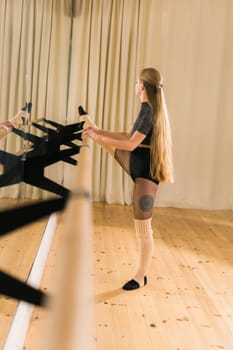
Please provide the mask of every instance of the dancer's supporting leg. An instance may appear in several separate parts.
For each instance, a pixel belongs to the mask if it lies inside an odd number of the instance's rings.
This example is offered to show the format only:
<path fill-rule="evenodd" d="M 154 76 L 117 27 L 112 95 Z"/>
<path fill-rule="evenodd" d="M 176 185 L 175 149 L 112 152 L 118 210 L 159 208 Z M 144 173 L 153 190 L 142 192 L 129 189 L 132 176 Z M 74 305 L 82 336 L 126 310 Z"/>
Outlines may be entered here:
<path fill-rule="evenodd" d="M 128 290 L 136 289 L 146 284 L 147 282 L 147 274 L 150 264 L 153 252 L 153 232 L 151 223 L 152 219 L 152 215 L 153 207 L 154 200 L 157 189 L 157 185 L 153 182 L 149 180 L 141 178 L 137 178 L 135 182 L 134 197 L 134 219 L 136 235 L 138 239 L 139 243 L 139 261 L 137 270 L 135 275 L 133 279 L 126 283 L 123 287 L 123 289 Z"/>

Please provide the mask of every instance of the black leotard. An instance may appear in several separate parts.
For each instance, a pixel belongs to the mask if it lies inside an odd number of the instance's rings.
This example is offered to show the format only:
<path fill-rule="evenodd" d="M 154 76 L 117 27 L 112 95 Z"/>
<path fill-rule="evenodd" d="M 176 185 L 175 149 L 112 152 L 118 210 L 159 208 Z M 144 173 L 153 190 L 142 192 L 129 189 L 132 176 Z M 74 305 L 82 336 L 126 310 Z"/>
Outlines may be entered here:
<path fill-rule="evenodd" d="M 116 149 L 114 155 L 115 158 L 122 167 L 131 177 L 134 182 L 136 178 L 143 178 L 148 179 L 152 181 L 157 184 L 159 184 L 159 181 L 151 178 L 150 173 L 150 148 L 142 147 L 139 146 L 132 151 L 132 152 L 124 150 Z M 141 109 L 134 124 L 132 129 L 132 133 L 138 131 L 146 135 L 146 136 L 142 143 L 143 145 L 150 146 L 151 142 L 152 133 L 153 127 L 153 112 L 150 106 L 147 102 L 142 102 Z"/>
<path fill-rule="evenodd" d="M 149 179 L 159 185 L 159 181 L 151 178 L 150 173 L 150 148 L 145 148 L 139 146 L 133 150 L 130 154 L 130 175 L 134 182 L 137 177 Z M 146 135 L 146 136 L 142 143 L 144 145 L 150 145 L 151 141 L 153 126 L 153 118 L 154 118 L 152 109 L 146 101 L 141 104 L 141 109 L 134 124 L 132 129 L 132 133 L 138 131 Z"/>
<path fill-rule="evenodd" d="M 146 137 L 141 144 L 150 145 L 151 141 L 153 125 L 153 113 L 152 109 L 148 103 L 144 101 L 141 105 L 141 109 L 133 125 L 132 131 L 132 135 L 135 131 L 138 131 L 146 135 Z"/>

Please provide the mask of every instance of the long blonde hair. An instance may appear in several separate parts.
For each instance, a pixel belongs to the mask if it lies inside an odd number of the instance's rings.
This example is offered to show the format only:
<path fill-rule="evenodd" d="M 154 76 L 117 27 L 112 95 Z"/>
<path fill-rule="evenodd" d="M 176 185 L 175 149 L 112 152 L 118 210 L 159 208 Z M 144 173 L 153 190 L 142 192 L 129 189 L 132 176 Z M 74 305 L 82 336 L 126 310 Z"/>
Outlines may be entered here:
<path fill-rule="evenodd" d="M 163 81 L 160 72 L 153 68 L 146 68 L 141 71 L 139 78 L 143 82 L 146 92 L 149 104 L 151 105 L 154 114 L 153 129 L 151 143 L 150 168 L 150 174 L 153 179 L 157 179 L 161 182 L 174 182 L 173 173 L 172 146 L 171 133 L 171 129 L 166 105 L 165 98 L 163 90 Z"/>

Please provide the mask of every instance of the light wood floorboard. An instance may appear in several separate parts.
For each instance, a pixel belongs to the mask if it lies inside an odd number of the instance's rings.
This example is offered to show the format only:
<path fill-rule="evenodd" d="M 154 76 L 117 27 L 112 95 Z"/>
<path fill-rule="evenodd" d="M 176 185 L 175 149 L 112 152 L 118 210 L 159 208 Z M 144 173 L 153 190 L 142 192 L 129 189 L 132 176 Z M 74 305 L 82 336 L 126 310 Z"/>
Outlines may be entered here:
<path fill-rule="evenodd" d="M 167 208 L 155 208 L 153 217 L 154 239 L 155 244 L 153 257 L 148 276 L 148 285 L 138 290 L 127 292 L 120 289 L 124 282 L 133 277 L 138 257 L 132 218 L 132 206 L 108 205 L 93 203 L 93 254 L 95 297 L 96 350 L 156 350 L 217 350 L 222 349 L 233 350 L 233 211 L 213 211 Z M 62 217 L 60 217 L 44 276 L 43 283 L 43 289 L 53 292 L 53 281 L 56 262 L 62 248 L 62 242 L 64 235 Z M 40 348 L 38 344 L 43 335 L 43 328 L 49 316 L 48 311 L 35 308 L 24 349 L 29 350 L 35 350 Z"/>
<path fill-rule="evenodd" d="M 48 219 L 44 219 L 37 222 L 15 230 L 0 238 L 0 269 L 24 281 L 26 281 L 30 272 L 34 260 Z M 17 308 L 18 302 L 15 300 L 2 295 L 0 295 L 0 349 L 2 349 L 5 339 L 7 335 Z M 2 199 L 0 201 L 1 210 L 19 205 L 27 201 L 22 200 Z"/>

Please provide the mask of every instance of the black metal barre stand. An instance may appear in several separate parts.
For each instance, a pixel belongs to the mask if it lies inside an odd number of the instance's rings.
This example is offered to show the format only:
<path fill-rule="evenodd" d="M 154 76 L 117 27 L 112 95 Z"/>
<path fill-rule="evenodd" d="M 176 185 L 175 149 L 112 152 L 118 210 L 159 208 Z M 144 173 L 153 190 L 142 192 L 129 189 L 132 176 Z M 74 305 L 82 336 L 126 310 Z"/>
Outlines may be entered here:
<path fill-rule="evenodd" d="M 31 304 L 44 307 L 48 305 L 49 300 L 49 296 L 39 289 L 30 286 L 16 278 L 0 270 L 0 293 L 18 300 L 22 300 Z"/>
<path fill-rule="evenodd" d="M 57 194 L 63 196 L 67 194 L 68 190 L 62 186 L 45 177 L 44 172 L 44 168 L 59 161 L 63 161 L 76 166 L 77 161 L 71 157 L 80 152 L 80 146 L 73 143 L 74 139 L 82 140 L 81 133 L 84 122 L 81 122 L 68 125 L 64 125 L 45 119 L 48 124 L 53 125 L 56 129 L 47 128 L 37 123 L 31 123 L 36 127 L 47 133 L 45 136 L 39 137 L 15 128 L 12 131 L 24 139 L 32 143 L 32 150 L 22 155 L 18 156 L 5 151 L 0 151 L 0 161 L 4 166 L 4 172 L 0 177 L 0 187 L 23 182 Z M 69 147 L 68 149 L 60 150 L 61 145 L 65 145 Z"/>
<path fill-rule="evenodd" d="M 1 224 L 0 229 L 0 236 L 6 235 L 9 232 L 25 225 L 27 225 L 36 220 L 47 216 L 54 212 L 58 212 L 64 210 L 68 199 L 68 195 L 67 197 L 54 198 L 46 200 L 31 204 L 24 205 L 20 207 L 11 208 L 0 212 L 0 220 Z M 0 293 L 5 295 L 16 299 L 25 301 L 35 305 L 42 306 L 46 306 L 48 303 L 49 296 L 41 290 L 37 289 L 18 279 L 0 270 Z"/>
<path fill-rule="evenodd" d="M 80 148 L 71 142 L 76 138 L 81 139 L 79 135 L 71 134 L 83 128 L 83 122 L 65 126 L 63 126 L 55 122 L 47 121 L 50 124 L 56 127 L 57 131 L 47 128 L 35 123 L 33 124 L 49 135 L 41 138 L 31 134 L 22 132 L 14 128 L 14 132 L 25 139 L 31 141 L 34 145 L 34 149 L 26 154 L 26 157 L 22 156 L 16 156 L 0 150 L 0 161 L 4 166 L 4 173 L 0 178 L 0 187 L 3 186 L 17 183 L 23 181 L 60 195 L 61 197 L 46 200 L 0 211 L 0 237 L 15 229 L 41 218 L 47 216 L 53 212 L 57 212 L 65 208 L 70 192 L 68 190 L 43 176 L 44 167 L 55 162 L 60 160 L 67 161 L 74 165 L 74 162 L 70 161 L 70 156 L 79 152 Z M 32 304 L 40 306 L 46 306 L 49 298 L 47 294 L 40 290 L 28 285 L 16 278 L 0 270 L 0 293 L 19 300 L 23 300 Z M 61 144 L 64 144 L 72 148 L 66 150 L 60 151 Z M 87 114 L 80 105 L 79 110 L 80 115 Z M 25 110 L 31 111 L 31 104 L 26 103 Z"/>

